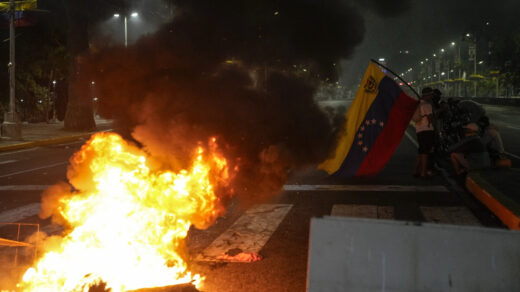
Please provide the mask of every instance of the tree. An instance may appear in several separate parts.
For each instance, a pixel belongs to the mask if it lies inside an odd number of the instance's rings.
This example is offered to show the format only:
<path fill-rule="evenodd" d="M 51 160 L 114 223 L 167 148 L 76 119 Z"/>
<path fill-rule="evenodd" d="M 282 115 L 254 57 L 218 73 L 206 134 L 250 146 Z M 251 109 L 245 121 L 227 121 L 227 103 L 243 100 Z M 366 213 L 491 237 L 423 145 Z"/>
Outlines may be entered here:
<path fill-rule="evenodd" d="M 81 67 L 84 54 L 88 53 L 89 46 L 88 37 L 88 27 L 89 21 L 90 1 L 74 0 L 61 0 L 65 11 L 68 28 L 67 33 L 67 50 L 70 56 L 69 61 L 68 95 L 69 97 L 66 115 L 65 116 L 65 128 L 69 130 L 91 130 L 95 128 L 95 122 L 93 116 L 92 100 L 89 94 L 89 87 L 88 80 L 81 77 Z"/>
<path fill-rule="evenodd" d="M 64 35 L 44 21 L 37 26 L 23 31 L 19 38 L 18 47 L 18 66 L 19 68 L 17 76 L 17 92 L 18 98 L 23 99 L 22 109 L 22 114 L 27 113 L 26 117 L 22 116 L 23 120 L 36 121 L 43 121 L 48 120 L 50 112 L 55 101 L 53 94 L 55 85 L 53 80 L 63 80 L 67 74 L 67 56 L 64 41 Z M 33 43 L 38 43 L 38 46 L 34 46 Z"/>

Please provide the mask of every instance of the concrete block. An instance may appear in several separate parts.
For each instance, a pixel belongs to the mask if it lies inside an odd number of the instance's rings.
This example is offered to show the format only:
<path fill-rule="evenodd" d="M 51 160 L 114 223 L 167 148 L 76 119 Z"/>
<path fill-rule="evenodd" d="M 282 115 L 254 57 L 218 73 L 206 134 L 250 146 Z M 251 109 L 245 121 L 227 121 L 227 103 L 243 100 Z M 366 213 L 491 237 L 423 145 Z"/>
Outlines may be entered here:
<path fill-rule="evenodd" d="M 332 217 L 312 218 L 311 223 L 307 287 L 308 291 L 466 291 L 520 291 L 520 232 L 476 227 L 433 224 L 418 224 L 396 221 Z"/>

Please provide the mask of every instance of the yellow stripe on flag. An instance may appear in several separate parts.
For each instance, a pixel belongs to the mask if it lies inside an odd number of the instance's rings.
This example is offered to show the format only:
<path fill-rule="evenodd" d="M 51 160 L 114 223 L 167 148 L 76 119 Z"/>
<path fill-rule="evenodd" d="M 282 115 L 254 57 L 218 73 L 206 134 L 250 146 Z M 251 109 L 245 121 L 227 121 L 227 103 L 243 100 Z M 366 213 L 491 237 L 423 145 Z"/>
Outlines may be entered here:
<path fill-rule="evenodd" d="M 364 121 L 367 112 L 378 93 L 379 83 L 386 75 L 372 62 L 370 62 L 359 88 L 355 98 L 350 106 L 346 116 L 346 124 L 338 135 L 338 140 L 335 152 L 329 159 L 321 163 L 318 168 L 323 170 L 331 174 L 335 172 L 339 169 L 349 152 L 355 137 L 354 136 L 360 126 Z"/>
<path fill-rule="evenodd" d="M 24 1 L 15 1 L 15 10 L 17 11 L 21 11 L 37 9 L 37 0 L 26 0 Z M 8 11 L 10 7 L 10 3 L 3 1 L 5 2 L 0 2 L 0 11 Z"/>

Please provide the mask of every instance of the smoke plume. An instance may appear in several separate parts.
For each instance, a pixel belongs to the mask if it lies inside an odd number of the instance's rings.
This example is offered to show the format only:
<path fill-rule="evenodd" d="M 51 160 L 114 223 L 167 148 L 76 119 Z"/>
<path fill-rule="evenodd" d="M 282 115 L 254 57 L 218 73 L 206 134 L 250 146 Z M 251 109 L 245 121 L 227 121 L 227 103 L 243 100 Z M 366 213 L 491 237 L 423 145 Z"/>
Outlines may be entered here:
<path fill-rule="evenodd" d="M 129 48 L 112 48 L 90 57 L 85 66 L 86 77 L 94 79 L 99 91 L 101 115 L 112 118 L 165 167 L 179 170 L 188 162 L 184 160 L 198 143 L 216 137 L 228 159 L 238 171 L 234 184 L 234 191 L 249 201 L 265 198 L 281 189 L 289 170 L 318 163 L 326 158 L 334 144 L 334 132 L 328 118 L 314 102 L 313 97 L 320 80 L 336 80 L 336 61 L 350 56 L 363 37 L 364 29 L 362 16 L 352 4 L 337 0 L 324 1 L 298 0 L 283 1 L 267 0 L 241 1 L 175 0 L 176 18 L 153 35 L 145 37 Z"/>

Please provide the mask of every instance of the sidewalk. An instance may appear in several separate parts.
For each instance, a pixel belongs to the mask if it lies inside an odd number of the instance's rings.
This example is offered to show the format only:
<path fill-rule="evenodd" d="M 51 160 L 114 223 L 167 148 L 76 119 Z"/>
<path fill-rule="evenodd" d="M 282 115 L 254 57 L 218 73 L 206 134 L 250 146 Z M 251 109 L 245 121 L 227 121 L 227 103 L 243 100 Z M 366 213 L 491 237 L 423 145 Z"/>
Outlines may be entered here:
<path fill-rule="evenodd" d="M 0 152 L 15 150 L 39 146 L 46 145 L 70 142 L 80 139 L 87 139 L 94 133 L 111 129 L 113 121 L 96 118 L 95 120 L 97 128 L 96 130 L 88 132 L 82 131 L 68 131 L 64 130 L 64 122 L 59 122 L 50 124 L 46 123 L 22 123 L 22 139 L 18 140 L 8 139 L 10 138 L 0 137 Z"/>

